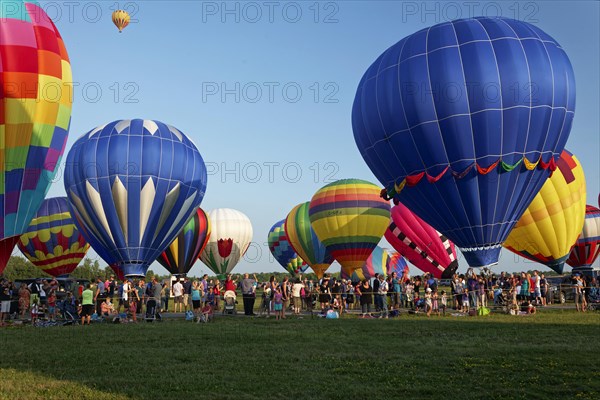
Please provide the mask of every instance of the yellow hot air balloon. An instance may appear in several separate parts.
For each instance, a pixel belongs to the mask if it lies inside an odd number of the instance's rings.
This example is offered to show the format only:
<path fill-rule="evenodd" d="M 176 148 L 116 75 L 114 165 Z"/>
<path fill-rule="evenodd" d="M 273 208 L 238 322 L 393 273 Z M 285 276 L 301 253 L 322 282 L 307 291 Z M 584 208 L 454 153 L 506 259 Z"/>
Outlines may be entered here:
<path fill-rule="evenodd" d="M 578 159 L 565 149 L 557 162 L 557 168 L 533 200 L 515 226 L 503 246 L 521 256 L 548 266 L 557 272 L 562 273 L 565 262 L 569 255 L 571 248 L 576 241 L 583 228 L 586 208 L 586 185 L 584 172 Z"/>
<path fill-rule="evenodd" d="M 115 25 L 119 30 L 120 34 L 124 28 L 130 23 L 130 16 L 126 11 L 122 10 L 117 10 L 112 13 L 112 20 Z"/>

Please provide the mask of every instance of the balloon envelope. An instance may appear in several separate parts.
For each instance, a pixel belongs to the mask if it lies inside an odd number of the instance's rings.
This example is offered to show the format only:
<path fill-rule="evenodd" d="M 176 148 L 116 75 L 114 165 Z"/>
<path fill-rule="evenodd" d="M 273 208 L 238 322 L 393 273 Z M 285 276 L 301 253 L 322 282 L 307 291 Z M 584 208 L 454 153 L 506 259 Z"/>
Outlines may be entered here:
<path fill-rule="evenodd" d="M 433 274 L 437 278 L 450 278 L 458 268 L 455 246 L 446 236 L 437 231 L 411 211 L 404 204 L 400 203 L 393 207 L 391 213 L 392 219 L 390 225 L 386 231 L 385 236 L 389 243 L 410 262 L 422 271 Z"/>
<path fill-rule="evenodd" d="M 130 22 L 130 14 L 123 10 L 115 10 L 112 14 L 112 20 L 114 25 L 118 28 L 120 33 L 121 33 L 124 28 L 127 27 Z"/>
<path fill-rule="evenodd" d="M 555 40 L 537 27 L 524 22 L 503 18 L 478 17 L 447 22 L 421 30 L 403 39 L 388 49 L 369 67 L 359 84 L 353 106 L 352 121 L 355 141 L 368 166 L 386 189 L 387 195 L 402 202 L 420 217 L 454 242 L 461 250 L 470 266 L 479 267 L 497 263 L 502 244 L 517 221 L 549 175 L 569 136 L 575 108 L 575 82 L 573 70 L 565 52 Z"/>
<path fill-rule="evenodd" d="M 331 254 L 341 265 L 350 276 L 355 269 L 360 269 L 380 240 L 388 226 L 390 215 L 390 206 L 388 201 L 383 200 L 380 196 L 380 189 L 375 185 L 367 181 L 356 179 L 345 179 L 328 184 L 315 193 L 309 205 L 309 216 L 312 227 L 320 240 Z"/>
<path fill-rule="evenodd" d="M 277 262 L 292 275 L 296 275 L 305 272 L 308 266 L 298 254 L 296 253 L 288 240 L 285 230 L 285 220 L 281 220 L 274 224 L 268 232 L 268 245 L 271 252 Z"/>
<path fill-rule="evenodd" d="M 318 238 L 311 226 L 309 215 L 309 201 L 296 206 L 291 210 L 286 219 L 284 225 L 287 238 L 292 247 L 295 251 L 313 270 L 320 280 L 324 273 L 333 261 L 333 258 Z"/>
<path fill-rule="evenodd" d="M 157 260 L 168 272 L 174 275 L 184 275 L 188 273 L 198 259 L 202 251 L 205 247 L 210 236 L 210 222 L 207 214 L 199 207 L 193 215 L 189 219 L 177 236 Z"/>
<path fill-rule="evenodd" d="M 354 271 L 351 277 L 342 270 L 340 277 L 343 279 L 349 279 L 353 282 L 361 281 L 365 279 L 369 280 L 375 277 L 375 274 L 383 275 L 385 278 L 395 272 L 399 278 L 403 275 L 405 268 L 408 268 L 407 264 L 403 257 L 397 253 L 391 254 L 387 250 L 377 246 L 373 251 L 361 268 Z"/>
<path fill-rule="evenodd" d="M 557 163 L 558 168 L 546 182 L 517 223 L 505 243 L 505 247 L 513 252 L 526 258 L 546 265 L 559 273 L 563 272 L 564 263 L 569 256 L 570 250 L 582 230 L 585 218 L 586 184 L 583 169 L 578 159 L 565 149 Z"/>
<path fill-rule="evenodd" d="M 171 126 L 158 121 L 135 119 L 114 121 L 90 131 L 77 140 L 68 154 L 65 172 L 65 187 L 78 228 L 97 253 L 110 265 L 115 264 L 121 268 L 125 276 L 144 276 L 148 267 L 173 240 L 199 205 L 205 195 L 207 174 L 203 160 L 197 148 L 182 132 Z"/>
<path fill-rule="evenodd" d="M 0 203 L 0 272 L 1 274 L 20 235 L 25 232 L 31 220 L 40 206 L 54 177 L 64 151 L 70 120 L 73 88 L 70 63 L 64 43 L 55 25 L 37 2 L 25 0 L 3 0 L 0 9 Z"/>
<path fill-rule="evenodd" d="M 208 242 L 205 248 L 200 255 L 201 261 L 206 265 L 221 278 L 230 273 L 244 255 L 250 244 L 253 234 L 253 229 L 249 218 L 241 212 L 233 209 L 223 208 L 212 210 L 208 213 L 211 227 L 211 234 Z"/>
<path fill-rule="evenodd" d="M 46 273 L 56 277 L 72 273 L 88 251 L 89 245 L 76 227 L 69 211 L 68 199 L 64 197 L 57 197 L 45 200 L 30 224 L 25 234 L 21 235 L 18 245 L 20 250 L 30 262 Z"/>
<path fill-rule="evenodd" d="M 587 205 L 583 229 L 569 255 L 567 262 L 572 268 L 586 267 L 590 267 L 595 261 L 600 253 L 600 209 L 590 205 Z"/>

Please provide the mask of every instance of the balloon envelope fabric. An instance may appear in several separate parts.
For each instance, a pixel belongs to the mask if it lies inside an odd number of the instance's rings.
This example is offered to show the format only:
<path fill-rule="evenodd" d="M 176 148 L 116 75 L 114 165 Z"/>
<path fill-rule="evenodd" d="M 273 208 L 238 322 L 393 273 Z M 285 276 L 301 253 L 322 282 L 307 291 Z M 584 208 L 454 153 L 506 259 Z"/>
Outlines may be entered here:
<path fill-rule="evenodd" d="M 571 251 L 567 262 L 572 268 L 586 267 L 590 267 L 597 258 L 600 253 L 600 210 L 593 206 L 587 204 L 583 229 Z"/>
<path fill-rule="evenodd" d="M 69 211 L 68 199 L 64 197 L 58 197 L 45 200 L 30 224 L 25 234 L 21 235 L 18 245 L 20 250 L 30 262 L 46 273 L 56 277 L 72 273 L 88 251 L 89 245 L 76 227 Z"/>
<path fill-rule="evenodd" d="M 311 226 L 309 215 L 309 202 L 305 202 L 294 207 L 287 216 L 284 226 L 287 239 L 295 251 L 313 270 L 320 280 L 324 273 L 333 261 L 333 258 L 320 241 Z"/>
<path fill-rule="evenodd" d="M 586 188 L 585 176 L 579 160 L 565 149 L 557 163 L 558 168 L 542 187 L 513 229 L 505 243 L 505 247 L 513 252 L 526 258 L 546 265 L 558 273 L 562 273 L 564 265 L 572 247 L 582 230 L 585 218 Z"/>
<path fill-rule="evenodd" d="M 310 202 L 309 213 L 311 225 L 318 237 L 332 255 L 341 265 L 348 275 L 352 274 L 353 270 L 360 268 L 377 245 L 388 226 L 390 215 L 390 203 L 380 197 L 380 189 L 375 185 L 367 181 L 356 179 L 343 179 L 329 184 L 317 191 Z"/>
<path fill-rule="evenodd" d="M 173 240 L 203 199 L 205 193 L 207 175 L 205 165 L 197 148 L 182 132 L 172 126 L 153 120 L 132 119 L 115 121 L 95 128 L 78 139 L 68 154 L 65 172 L 65 187 L 78 227 L 96 252 L 109 264 L 117 264 L 126 276 L 144 276 L 148 267 Z"/>
<path fill-rule="evenodd" d="M 359 84 L 352 110 L 352 122 L 355 140 L 364 160 L 385 188 L 387 195 L 403 203 L 424 220 L 453 241 L 462 251 L 470 266 L 479 267 L 497 263 L 502 243 L 549 175 L 569 136 L 575 109 L 575 82 L 573 70 L 565 52 L 554 39 L 537 27 L 524 22 L 503 18 L 478 17 L 445 22 L 416 32 L 387 49 L 367 70 Z"/>
<path fill-rule="evenodd" d="M 285 228 L 285 220 L 281 220 L 274 224 L 269 231 L 268 236 L 268 245 L 271 252 L 276 261 L 293 276 L 299 273 L 303 273 L 309 267 L 296 252 L 290 243 L 286 235 Z"/>
<path fill-rule="evenodd" d="M 210 222 L 207 215 L 203 209 L 199 208 L 191 217 L 178 235 L 157 260 L 167 271 L 174 275 L 184 275 L 188 273 L 198 259 L 202 251 L 205 247 L 210 236 Z"/>
<path fill-rule="evenodd" d="M 9 255 L 20 234 L 25 232 L 31 220 L 40 206 L 54 177 L 65 148 L 70 121 L 73 87 L 70 62 L 63 40 L 50 18 L 36 2 L 25 0 L 3 0 L 0 9 L 0 224 L 0 241 L 13 237 L 10 241 L 1 245 L 2 253 Z M 0 274 L 5 266 L 4 261 L 0 266 Z"/>
<path fill-rule="evenodd" d="M 411 211 L 404 204 L 400 203 L 392 208 L 391 214 L 392 218 L 390 225 L 386 231 L 385 236 L 388 241 L 397 251 L 408 259 L 411 263 L 424 272 L 431 273 L 437 278 L 450 278 L 459 267 L 454 244 L 444 235 L 437 231 Z"/>
<path fill-rule="evenodd" d="M 355 270 L 350 279 L 343 269 L 340 275 L 341 279 L 349 279 L 353 282 L 361 281 L 366 279 L 369 280 L 375 277 L 375 274 L 383 275 L 385 279 L 394 272 L 396 272 L 398 277 L 401 277 L 407 264 L 403 257 L 398 254 L 397 256 L 392 258 L 392 254 L 378 245 L 367 259 L 362 268 Z"/>
<path fill-rule="evenodd" d="M 211 210 L 208 214 L 211 227 L 211 234 L 205 249 L 201 253 L 200 257 L 202 262 L 208 266 L 211 270 L 217 274 L 219 279 L 224 279 L 226 274 L 230 273 L 241 259 L 249 247 L 253 234 L 253 229 L 250 219 L 244 214 L 237 210 L 225 208 Z"/>

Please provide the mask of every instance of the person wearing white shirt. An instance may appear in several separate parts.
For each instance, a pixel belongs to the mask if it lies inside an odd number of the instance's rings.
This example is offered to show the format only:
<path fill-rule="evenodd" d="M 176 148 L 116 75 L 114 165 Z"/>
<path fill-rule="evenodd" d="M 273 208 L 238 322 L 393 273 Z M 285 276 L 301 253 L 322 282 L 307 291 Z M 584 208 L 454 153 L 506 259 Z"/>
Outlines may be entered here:
<path fill-rule="evenodd" d="M 294 308 L 294 313 L 295 315 L 299 315 L 301 311 L 302 306 L 301 291 L 305 286 L 300 280 L 301 279 L 297 279 L 293 285 L 292 288 L 292 293 Z"/>
<path fill-rule="evenodd" d="M 175 312 L 179 312 L 178 311 L 179 308 L 182 312 L 184 311 L 183 298 L 183 286 L 179 280 L 177 280 L 173 286 L 172 291 L 173 291 L 175 306 Z"/>

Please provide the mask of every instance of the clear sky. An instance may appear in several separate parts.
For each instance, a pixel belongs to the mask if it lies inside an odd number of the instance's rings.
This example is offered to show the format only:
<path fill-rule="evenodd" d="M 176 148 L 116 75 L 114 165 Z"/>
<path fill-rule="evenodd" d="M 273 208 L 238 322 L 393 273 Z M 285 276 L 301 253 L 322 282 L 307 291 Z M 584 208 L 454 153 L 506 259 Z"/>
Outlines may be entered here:
<path fill-rule="evenodd" d="M 122 2 L 112 1 L 39 1 L 55 21 L 69 51 L 76 87 L 67 152 L 77 137 L 99 125 L 118 119 L 142 118 L 159 120 L 174 125 L 193 139 L 207 163 L 209 175 L 207 194 L 201 206 L 207 210 L 222 207 L 236 208 L 248 215 L 254 226 L 254 246 L 234 271 L 284 271 L 270 256 L 265 240 L 271 224 L 285 217 L 292 206 L 309 199 L 315 191 L 331 180 L 351 177 L 377 181 L 361 157 L 353 139 L 350 115 L 355 91 L 362 74 L 381 52 L 402 38 L 422 28 L 447 20 L 482 15 L 511 17 L 533 23 L 554 37 L 565 49 L 573 64 L 577 83 L 577 102 L 574 125 L 567 146 L 582 162 L 587 178 L 589 204 L 595 204 L 600 187 L 600 83 L 599 2 L 589 1 L 509 2 L 422 2 L 380 1 L 296 2 L 148 1 Z M 111 21 L 111 12 L 118 7 L 131 12 L 133 21 L 120 35 Z M 498 270 L 530 269 L 534 265 L 504 251 Z M 65 195 L 61 175 L 50 190 L 49 196 Z M 190 273 L 197 275 L 209 270 L 198 261 Z M 164 274 L 164 269 L 155 263 L 151 268 Z M 468 268 L 464 262 L 459 270 Z"/>

